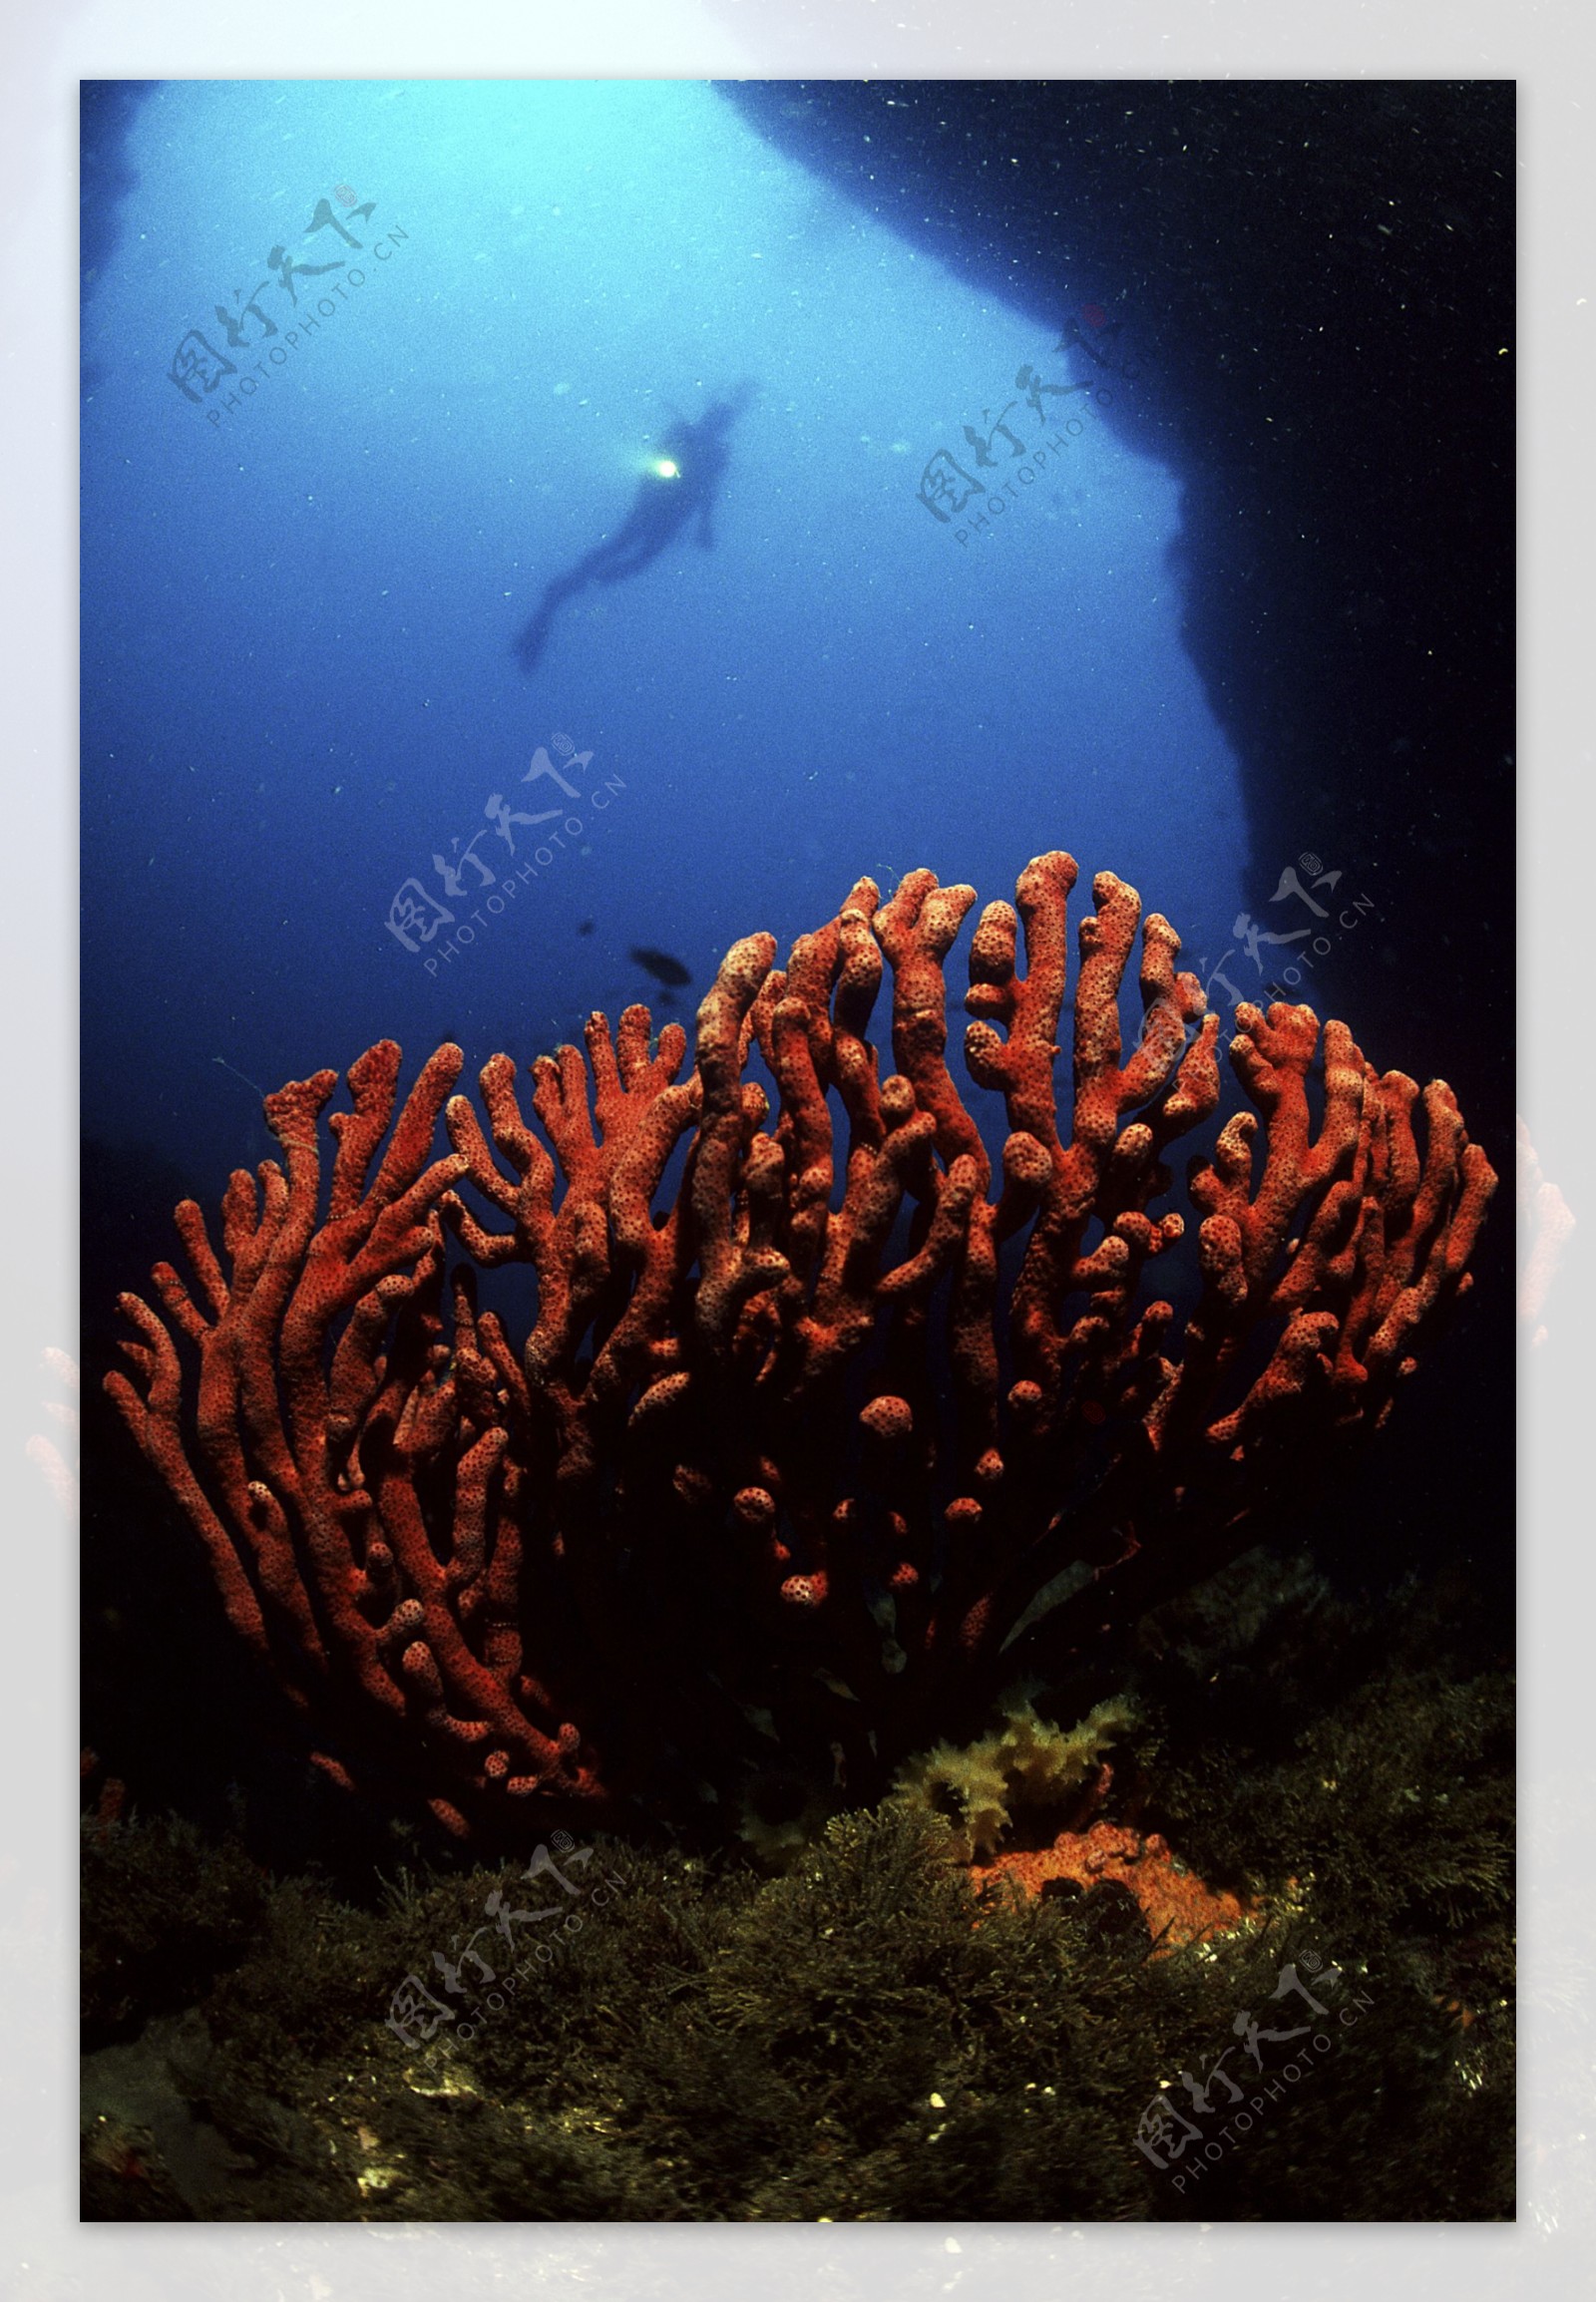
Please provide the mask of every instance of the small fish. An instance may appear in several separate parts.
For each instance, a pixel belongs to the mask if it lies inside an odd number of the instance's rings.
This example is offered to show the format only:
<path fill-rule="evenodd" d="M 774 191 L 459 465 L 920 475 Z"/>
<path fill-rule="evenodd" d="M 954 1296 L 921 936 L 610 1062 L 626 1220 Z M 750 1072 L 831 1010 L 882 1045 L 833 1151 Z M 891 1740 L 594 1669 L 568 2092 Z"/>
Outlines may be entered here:
<path fill-rule="evenodd" d="M 651 975 L 665 988 L 681 987 L 690 983 L 691 975 L 685 964 L 671 955 L 650 947 L 632 947 L 629 952 L 630 959 Z"/>
<path fill-rule="evenodd" d="M 595 932 L 595 921 L 590 918 L 581 922 L 576 933 L 583 937 L 590 936 Z"/>

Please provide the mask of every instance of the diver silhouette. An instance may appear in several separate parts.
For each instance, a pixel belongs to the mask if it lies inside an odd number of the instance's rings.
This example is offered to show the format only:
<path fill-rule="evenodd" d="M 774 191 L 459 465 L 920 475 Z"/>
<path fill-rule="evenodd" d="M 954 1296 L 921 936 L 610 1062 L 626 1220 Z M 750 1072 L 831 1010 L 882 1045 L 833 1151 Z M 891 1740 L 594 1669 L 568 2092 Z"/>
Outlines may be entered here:
<path fill-rule="evenodd" d="M 530 672 L 540 660 L 560 610 L 567 601 L 593 585 L 623 582 L 649 567 L 696 519 L 698 546 L 712 550 L 715 501 L 729 460 L 729 432 L 751 397 L 754 386 L 745 382 L 728 399 L 714 403 L 696 423 L 678 421 L 662 436 L 656 456 L 640 482 L 632 507 L 620 528 L 546 586 L 536 613 L 518 635 L 514 650 L 524 670 Z"/>

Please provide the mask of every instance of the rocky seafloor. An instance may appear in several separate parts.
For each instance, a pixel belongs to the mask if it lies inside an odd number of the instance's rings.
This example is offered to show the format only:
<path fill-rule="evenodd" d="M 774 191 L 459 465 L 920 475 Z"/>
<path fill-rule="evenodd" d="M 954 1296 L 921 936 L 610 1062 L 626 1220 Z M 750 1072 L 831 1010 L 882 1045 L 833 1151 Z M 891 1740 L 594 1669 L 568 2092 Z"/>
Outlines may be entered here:
<path fill-rule="evenodd" d="M 1088 1775 L 1039 1794 L 1013 1777 L 1000 1861 L 980 1867 L 957 1787 L 836 1815 L 773 1862 L 738 1839 L 717 1851 L 551 1834 L 542 1855 L 480 1866 L 396 1835 L 391 1862 L 270 1875 L 239 1833 L 218 1838 L 176 1816 L 100 1812 L 84 1821 L 83 2215 L 94 2220 L 1499 2220 L 1513 2217 L 1512 1691 L 1502 1632 L 1462 1577 L 1447 1573 L 1373 1597 L 1339 1594 L 1302 1558 L 1260 1551 L 1145 1623 L 1120 1683 L 1035 1693 L 1036 1711 L 1067 1726 L 1102 1704 Z"/>

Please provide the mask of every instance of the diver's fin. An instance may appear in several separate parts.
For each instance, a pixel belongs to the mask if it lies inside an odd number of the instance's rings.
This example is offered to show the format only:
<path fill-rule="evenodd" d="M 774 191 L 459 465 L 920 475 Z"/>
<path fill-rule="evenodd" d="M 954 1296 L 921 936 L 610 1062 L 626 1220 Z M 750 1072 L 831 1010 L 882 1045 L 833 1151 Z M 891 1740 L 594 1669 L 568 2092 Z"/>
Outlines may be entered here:
<path fill-rule="evenodd" d="M 568 593 L 555 583 L 547 589 L 536 613 L 521 630 L 515 639 L 513 651 L 524 672 L 532 673 L 541 658 L 551 634 L 557 612 Z"/>

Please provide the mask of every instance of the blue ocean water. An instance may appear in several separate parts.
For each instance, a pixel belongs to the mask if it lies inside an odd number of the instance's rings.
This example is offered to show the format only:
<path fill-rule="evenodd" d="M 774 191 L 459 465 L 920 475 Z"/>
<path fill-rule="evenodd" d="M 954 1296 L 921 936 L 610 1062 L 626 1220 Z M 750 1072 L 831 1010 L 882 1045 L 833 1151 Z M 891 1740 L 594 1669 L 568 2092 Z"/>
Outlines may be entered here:
<path fill-rule="evenodd" d="M 658 997 L 633 949 L 672 954 L 691 974 L 674 1010 L 686 1020 L 731 940 L 766 927 L 781 943 L 829 918 L 862 872 L 889 889 L 913 866 L 1005 898 L 1029 856 L 1065 846 L 1089 875 L 1112 868 L 1188 936 L 1188 959 L 1219 960 L 1242 903 L 1245 838 L 1235 766 L 1180 641 L 1180 475 L 1126 448 L 1099 393 L 1135 391 L 1134 362 L 1089 356 L 1106 314 L 1085 302 L 1050 325 L 974 292 L 765 145 L 714 89 L 688 83 L 162 84 L 136 114 L 125 156 L 136 180 L 83 317 L 83 1033 L 87 1126 L 177 1160 L 210 1199 L 228 1169 L 272 1153 L 256 1094 L 395 1036 L 411 1070 L 444 1038 L 525 1059 L 577 1034 L 588 1010 Z M 621 529 L 668 435 L 743 388 L 706 544 L 691 525 L 633 577 L 572 594 L 530 676 L 512 650 L 547 586 Z M 986 490 L 957 514 L 923 477 L 943 452 Z M 956 1032 L 963 948 L 949 964 Z"/>

